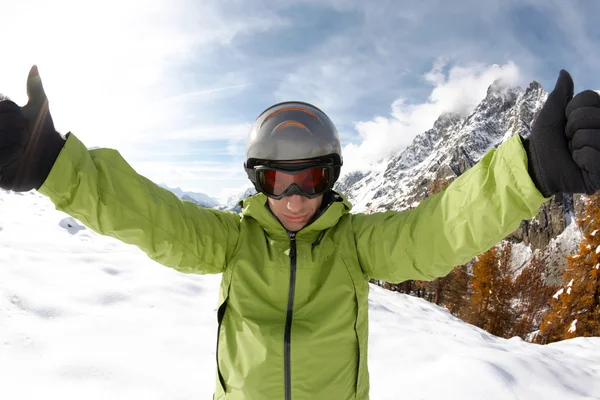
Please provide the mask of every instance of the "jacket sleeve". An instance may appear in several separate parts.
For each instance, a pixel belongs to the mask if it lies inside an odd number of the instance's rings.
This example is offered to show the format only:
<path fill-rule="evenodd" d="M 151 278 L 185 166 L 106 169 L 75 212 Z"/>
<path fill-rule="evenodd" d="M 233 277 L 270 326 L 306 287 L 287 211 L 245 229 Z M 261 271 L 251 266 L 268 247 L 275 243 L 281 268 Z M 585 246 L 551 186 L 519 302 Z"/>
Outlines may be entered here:
<path fill-rule="evenodd" d="M 240 218 L 236 213 L 204 208 L 190 202 L 182 201 L 169 191 L 162 188 L 135 172 L 117 151 L 105 148 L 88 150 L 74 135 L 70 134 L 49 175 L 38 191 L 50 198 L 58 210 L 65 212 L 100 234 L 110 236 L 128 244 L 137 246 L 153 260 L 184 273 L 218 273 L 223 271 L 237 242 L 239 230 Z"/>
<path fill-rule="evenodd" d="M 430 280 L 446 275 L 456 266 L 463 264 L 490 248 L 517 229 L 522 220 L 534 218 L 543 202 L 547 201 L 534 185 L 527 171 L 527 157 L 519 137 L 514 136 L 495 149 L 491 150 L 475 165 L 455 180 L 444 190 L 423 200 L 415 209 L 401 212 L 392 211 L 372 214 L 353 214 L 353 226 L 359 260 L 365 274 L 369 278 L 395 283 L 407 280 Z"/>

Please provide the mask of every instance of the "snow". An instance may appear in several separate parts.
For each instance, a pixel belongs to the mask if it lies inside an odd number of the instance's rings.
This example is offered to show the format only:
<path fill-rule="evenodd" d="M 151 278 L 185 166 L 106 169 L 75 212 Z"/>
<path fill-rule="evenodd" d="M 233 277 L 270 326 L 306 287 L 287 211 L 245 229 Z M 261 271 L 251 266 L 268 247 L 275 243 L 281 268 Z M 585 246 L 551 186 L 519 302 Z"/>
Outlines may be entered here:
<path fill-rule="evenodd" d="M 569 334 L 570 333 L 576 332 L 577 319 L 575 319 L 571 324 L 568 330 Z"/>
<path fill-rule="evenodd" d="M 591 234 L 591 236 L 595 236 L 597 234 L 598 230 L 594 230 Z"/>
<path fill-rule="evenodd" d="M 558 297 L 564 293 L 564 289 L 562 288 L 558 290 L 553 296 L 553 298 L 558 299 Z"/>
<path fill-rule="evenodd" d="M 599 254 L 600 252 L 600 244 L 596 249 L 596 254 Z"/>
<path fill-rule="evenodd" d="M 211 399 L 215 383 L 216 306 L 220 276 L 185 275 L 156 264 L 137 249 L 94 233 L 63 213 L 56 212 L 48 200 L 36 193 L 12 194 L 0 192 L 0 398 L 13 400 L 48 399 L 75 400 L 126 399 L 165 400 Z M 371 400 L 424 399 L 468 400 L 541 399 L 600 399 L 600 338 L 578 338 L 544 346 L 527 343 L 518 338 L 506 340 L 491 335 L 452 316 L 448 311 L 417 298 L 390 292 L 372 285 L 370 297 L 370 346 Z"/>
<path fill-rule="evenodd" d="M 532 251 L 531 247 L 526 244 L 522 242 L 512 243 L 511 254 L 511 264 L 510 269 L 516 277 L 521 273 L 523 269 L 529 262 L 532 256 Z"/>

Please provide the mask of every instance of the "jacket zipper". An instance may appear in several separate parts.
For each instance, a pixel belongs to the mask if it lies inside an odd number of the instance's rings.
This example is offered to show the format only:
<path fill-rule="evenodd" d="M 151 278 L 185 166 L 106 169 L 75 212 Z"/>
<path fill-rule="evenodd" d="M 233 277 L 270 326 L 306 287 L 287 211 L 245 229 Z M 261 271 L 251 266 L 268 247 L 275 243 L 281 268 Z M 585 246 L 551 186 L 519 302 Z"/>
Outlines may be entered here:
<path fill-rule="evenodd" d="M 286 230 L 290 241 L 290 250 L 289 254 L 290 260 L 290 281 L 288 297 L 288 303 L 284 336 L 284 376 L 285 400 L 291 400 L 291 350 L 290 346 L 291 340 L 291 330 L 293 313 L 295 289 L 296 277 L 296 232 L 291 232 Z M 333 199 L 329 201 L 326 207 L 319 212 L 304 228 L 312 223 L 328 210 L 332 204 L 338 200 L 338 196 L 334 194 Z M 266 203 L 265 206 L 274 218 L 283 226 Z M 314 245 L 318 245 L 322 237 L 322 234 Z"/>
<path fill-rule="evenodd" d="M 289 254 L 290 260 L 290 280 L 287 313 L 284 338 L 284 370 L 285 392 L 285 400 L 291 400 L 291 351 L 290 347 L 291 337 L 291 331 L 294 301 L 296 277 L 296 242 L 295 238 L 296 234 L 293 232 L 287 232 L 290 239 L 290 250 Z"/>

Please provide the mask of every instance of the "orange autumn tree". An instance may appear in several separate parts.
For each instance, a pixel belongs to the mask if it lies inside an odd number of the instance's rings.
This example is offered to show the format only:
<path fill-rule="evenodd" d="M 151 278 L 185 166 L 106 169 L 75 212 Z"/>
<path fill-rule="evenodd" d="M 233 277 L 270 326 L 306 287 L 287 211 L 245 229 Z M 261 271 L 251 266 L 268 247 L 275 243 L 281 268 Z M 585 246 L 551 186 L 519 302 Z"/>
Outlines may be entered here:
<path fill-rule="evenodd" d="M 512 247 L 511 243 L 507 242 L 492 248 L 486 252 L 479 255 L 473 266 L 473 273 L 471 277 L 472 294 L 470 308 L 470 313 L 466 321 L 500 337 L 506 336 L 510 330 L 514 317 L 511 304 L 512 298 L 512 279 L 510 271 L 510 262 Z"/>
<path fill-rule="evenodd" d="M 513 282 L 511 269 L 512 249 L 512 242 L 503 242 L 500 246 L 496 265 L 492 291 L 492 311 L 489 332 L 501 337 L 507 337 L 512 327 L 514 320 L 514 314 L 512 305 L 513 297 Z"/>
<path fill-rule="evenodd" d="M 493 273 L 494 266 L 497 261 L 497 248 L 495 246 L 486 252 L 479 255 L 473 265 L 473 273 L 471 279 L 472 297 L 471 295 L 470 313 L 466 321 L 474 325 L 481 327 L 487 324 L 491 306 L 491 297 Z"/>
<path fill-rule="evenodd" d="M 586 216 L 581 222 L 583 237 L 578 254 L 567 257 L 567 267 L 563 273 L 563 284 L 554 296 L 551 303 L 552 309 L 544 319 L 540 327 L 540 342 L 547 343 L 577 337 L 600 336 L 600 192 L 587 199 L 585 211 Z"/>
<path fill-rule="evenodd" d="M 468 265 L 464 264 L 453 269 L 450 274 L 444 277 L 443 292 L 440 301 L 441 305 L 445 306 L 452 314 L 464 320 L 468 314 L 471 294 L 470 285 L 470 277 Z"/>

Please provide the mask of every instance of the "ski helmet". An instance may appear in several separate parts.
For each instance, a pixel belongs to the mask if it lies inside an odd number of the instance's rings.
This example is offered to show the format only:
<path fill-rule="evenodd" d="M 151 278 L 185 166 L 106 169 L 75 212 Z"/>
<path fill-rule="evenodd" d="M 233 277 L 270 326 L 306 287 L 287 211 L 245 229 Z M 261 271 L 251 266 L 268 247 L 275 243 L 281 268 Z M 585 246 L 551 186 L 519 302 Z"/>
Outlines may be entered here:
<path fill-rule="evenodd" d="M 256 185 L 254 167 L 267 162 L 299 160 L 303 161 L 316 160 L 331 160 L 334 169 L 333 184 L 339 178 L 341 167 L 343 163 L 339 135 L 335 126 L 326 114 L 312 104 L 296 101 L 277 103 L 264 111 L 258 116 L 250 131 L 246 143 L 246 159 L 244 166 L 250 180 Z"/>

